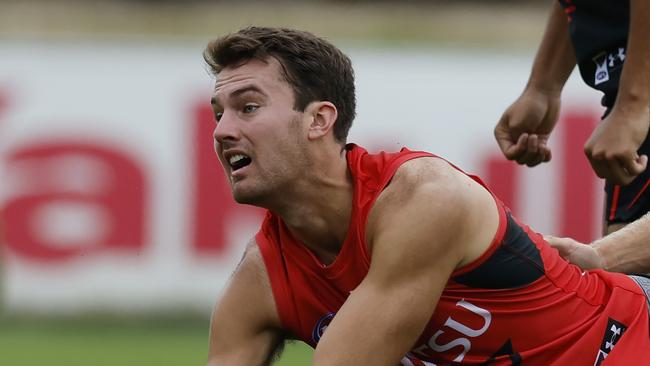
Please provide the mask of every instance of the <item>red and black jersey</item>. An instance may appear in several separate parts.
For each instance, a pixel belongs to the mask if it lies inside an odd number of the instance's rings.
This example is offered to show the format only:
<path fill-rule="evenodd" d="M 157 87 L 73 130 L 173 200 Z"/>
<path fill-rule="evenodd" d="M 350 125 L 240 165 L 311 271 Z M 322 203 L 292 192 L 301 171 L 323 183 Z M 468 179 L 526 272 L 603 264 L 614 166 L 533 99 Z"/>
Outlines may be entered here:
<path fill-rule="evenodd" d="M 625 60 L 630 18 L 630 5 L 629 0 L 559 0 L 567 15 L 569 23 L 569 31 L 575 51 L 577 63 L 583 80 L 590 86 L 605 93 L 602 104 L 608 108 L 612 107 L 615 101 L 624 60 Z"/>
<path fill-rule="evenodd" d="M 496 199 L 500 219 L 498 230 L 489 248 L 480 258 L 452 274 L 430 320 L 415 345 L 402 361 L 402 365 L 517 365 L 538 366 L 561 365 L 637 365 L 650 359 L 649 316 L 645 296 L 639 286 L 627 276 L 599 271 L 584 272 L 564 260 L 539 235 L 521 223 Z M 265 263 L 280 318 L 289 334 L 315 347 L 323 333 L 349 295 L 365 277 L 371 264 L 365 238 L 365 224 L 372 205 L 389 182 L 400 165 L 411 159 L 435 156 L 428 153 L 403 150 L 397 153 L 369 154 L 357 145 L 347 145 L 347 160 L 354 184 L 353 206 L 348 235 L 337 258 L 329 265 L 325 265 L 293 236 L 279 217 L 269 212 L 256 238 Z M 483 185 L 479 178 L 471 176 L 477 182 Z"/>

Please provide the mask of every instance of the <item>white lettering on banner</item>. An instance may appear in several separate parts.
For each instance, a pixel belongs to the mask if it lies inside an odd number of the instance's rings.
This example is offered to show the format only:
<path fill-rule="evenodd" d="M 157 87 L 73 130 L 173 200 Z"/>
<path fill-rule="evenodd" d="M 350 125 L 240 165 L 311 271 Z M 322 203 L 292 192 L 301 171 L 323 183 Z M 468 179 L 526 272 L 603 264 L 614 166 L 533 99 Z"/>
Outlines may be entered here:
<path fill-rule="evenodd" d="M 463 299 L 456 304 L 456 305 L 468 310 L 475 314 L 480 316 L 483 320 L 483 326 L 478 329 L 474 329 L 453 319 L 450 315 L 443 325 L 465 336 L 454 339 L 444 344 L 437 343 L 437 339 L 447 331 L 439 328 L 429 340 L 427 344 L 430 349 L 439 353 L 445 352 L 457 347 L 463 347 L 462 351 L 454 358 L 453 362 L 461 362 L 470 350 L 472 345 L 470 338 L 475 338 L 485 333 L 488 329 L 491 323 L 491 313 L 485 309 L 478 307 Z M 426 355 L 427 346 L 423 344 L 412 352 Z"/>
<path fill-rule="evenodd" d="M 212 85 L 191 46 L 124 47 L 120 44 L 87 47 L 61 42 L 56 48 L 0 42 L 0 178 L 0 208 L 4 253 L 3 297 L 7 309 L 59 313 L 94 310 L 163 311 L 187 305 L 209 312 L 215 297 L 239 259 L 241 246 L 256 232 L 262 213 L 235 203 L 212 146 L 213 114 L 207 101 Z M 602 197 L 599 185 L 581 151 L 581 142 L 588 138 L 599 115 L 598 101 L 574 74 L 570 82 L 564 110 L 555 133 L 556 162 L 544 168 L 529 170 L 502 159 L 485 121 L 497 118 L 520 84 L 530 65 L 528 57 L 494 54 L 408 52 L 353 51 L 358 71 L 359 111 L 349 139 L 373 150 L 395 151 L 404 146 L 441 154 L 466 170 L 482 176 L 522 219 L 539 230 L 589 241 L 598 235 Z M 408 98 L 394 98 L 402 121 L 409 124 L 409 131 L 375 105 L 386 97 L 382 91 L 388 79 L 396 96 L 409 94 Z M 476 344 L 476 340 L 453 329 L 454 323 L 442 328 L 447 313 L 439 323 L 444 333 L 434 340 L 442 346 L 456 338 L 465 338 Z M 547 205 L 530 192 L 547 192 L 562 199 Z M 467 322 L 455 315 L 451 318 L 479 333 L 484 323 Z M 89 70 L 104 70 L 117 63 L 122 66 L 119 77 Z M 426 111 L 409 108 L 433 100 L 442 101 Z M 387 61 L 400 65 L 401 73 L 383 68 Z M 47 60 L 58 72 L 49 73 L 40 60 Z M 460 345 L 446 352 L 456 357 L 465 347 Z M 480 68 L 468 67 L 471 60 L 482 60 Z M 40 85 L 59 85 L 56 94 Z M 421 348 L 430 356 L 434 353 L 426 343 Z M 93 164 L 72 164 L 68 157 Z M 105 108 L 101 100 L 111 100 L 112 108 Z M 463 108 L 466 100 L 472 100 L 473 108 Z M 27 177 L 26 184 L 8 185 Z M 155 77 L 164 73 L 174 73 L 168 78 Z M 97 84 L 103 87 L 87 93 Z"/>
<path fill-rule="evenodd" d="M 0 204 L 4 214 L 7 246 L 23 259 L 54 264 L 74 260 L 85 260 L 89 255 L 102 256 L 111 248 L 136 255 L 152 244 L 146 241 L 150 217 L 146 200 L 152 190 L 146 168 L 134 157 L 112 145 L 103 146 L 70 137 L 65 141 L 42 141 L 14 146 L 6 154 L 7 197 Z M 191 198 L 195 209 L 191 245 L 192 253 L 198 257 L 209 255 L 218 256 L 227 251 L 227 218 L 235 213 L 256 217 L 261 214 L 261 210 L 235 204 L 227 188 L 227 183 L 214 152 L 211 140 L 197 138 L 195 166 L 191 172 L 195 174 L 196 192 Z M 198 101 L 193 109 L 193 116 L 197 135 L 210 136 L 214 123 L 210 106 Z M 66 211 L 82 213 L 88 225 L 77 219 L 68 225 L 56 225 L 63 221 L 41 220 L 45 225 L 36 225 L 43 212 L 51 213 L 49 217 L 65 218 Z M 96 221 L 87 216 L 87 212 L 96 212 Z M 70 232 L 76 233 L 77 240 L 61 240 L 71 237 Z"/>

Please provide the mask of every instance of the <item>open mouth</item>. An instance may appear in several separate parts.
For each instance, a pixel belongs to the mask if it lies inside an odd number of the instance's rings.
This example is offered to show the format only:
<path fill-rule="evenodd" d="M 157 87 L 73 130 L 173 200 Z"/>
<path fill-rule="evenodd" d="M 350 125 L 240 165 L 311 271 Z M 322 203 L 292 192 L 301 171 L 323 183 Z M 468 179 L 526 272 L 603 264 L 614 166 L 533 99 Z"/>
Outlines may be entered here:
<path fill-rule="evenodd" d="M 233 172 L 238 170 L 244 167 L 249 165 L 252 161 L 251 158 L 245 155 L 241 154 L 236 154 L 229 158 L 229 160 L 228 160 Z"/>

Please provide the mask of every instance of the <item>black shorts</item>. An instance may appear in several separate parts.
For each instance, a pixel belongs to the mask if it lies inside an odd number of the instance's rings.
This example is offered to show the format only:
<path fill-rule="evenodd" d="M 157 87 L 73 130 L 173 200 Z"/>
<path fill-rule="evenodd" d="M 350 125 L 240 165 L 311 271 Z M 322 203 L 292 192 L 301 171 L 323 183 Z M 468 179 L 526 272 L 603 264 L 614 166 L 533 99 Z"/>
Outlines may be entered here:
<path fill-rule="evenodd" d="M 643 172 L 631 183 L 625 186 L 618 185 L 606 182 L 605 186 L 606 198 L 606 203 L 605 218 L 608 225 L 622 223 L 626 224 L 632 222 L 641 217 L 650 210 L 650 163 L 649 167 Z M 650 156 L 650 133 L 644 141 L 638 151 L 639 155 L 644 154 Z"/>

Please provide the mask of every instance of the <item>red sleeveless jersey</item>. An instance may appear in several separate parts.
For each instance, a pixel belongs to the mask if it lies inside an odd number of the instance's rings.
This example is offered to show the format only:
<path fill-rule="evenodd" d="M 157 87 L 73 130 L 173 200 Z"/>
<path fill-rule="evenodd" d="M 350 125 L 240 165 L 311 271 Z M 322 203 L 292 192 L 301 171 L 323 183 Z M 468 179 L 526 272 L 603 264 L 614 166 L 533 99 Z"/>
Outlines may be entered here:
<path fill-rule="evenodd" d="M 536 233 L 517 221 L 496 197 L 500 219 L 497 232 L 488 250 L 478 259 L 453 273 L 426 328 L 411 351 L 403 359 L 401 365 L 515 365 L 538 366 L 561 365 L 579 366 L 610 365 L 650 365 L 649 311 L 645 296 L 639 286 L 627 276 L 601 271 L 584 272 L 564 260 Z M 323 333 L 352 290 L 356 288 L 367 274 L 370 264 L 365 238 L 365 225 L 370 209 L 399 166 L 410 159 L 434 155 L 404 149 L 398 153 L 381 153 L 374 155 L 355 145 L 347 145 L 347 160 L 354 184 L 352 216 L 347 237 L 336 260 L 329 265 L 323 265 L 314 254 L 293 237 L 279 217 L 268 212 L 256 239 L 265 263 L 280 319 L 290 335 L 315 347 Z M 478 177 L 470 176 L 480 184 L 484 186 Z"/>

